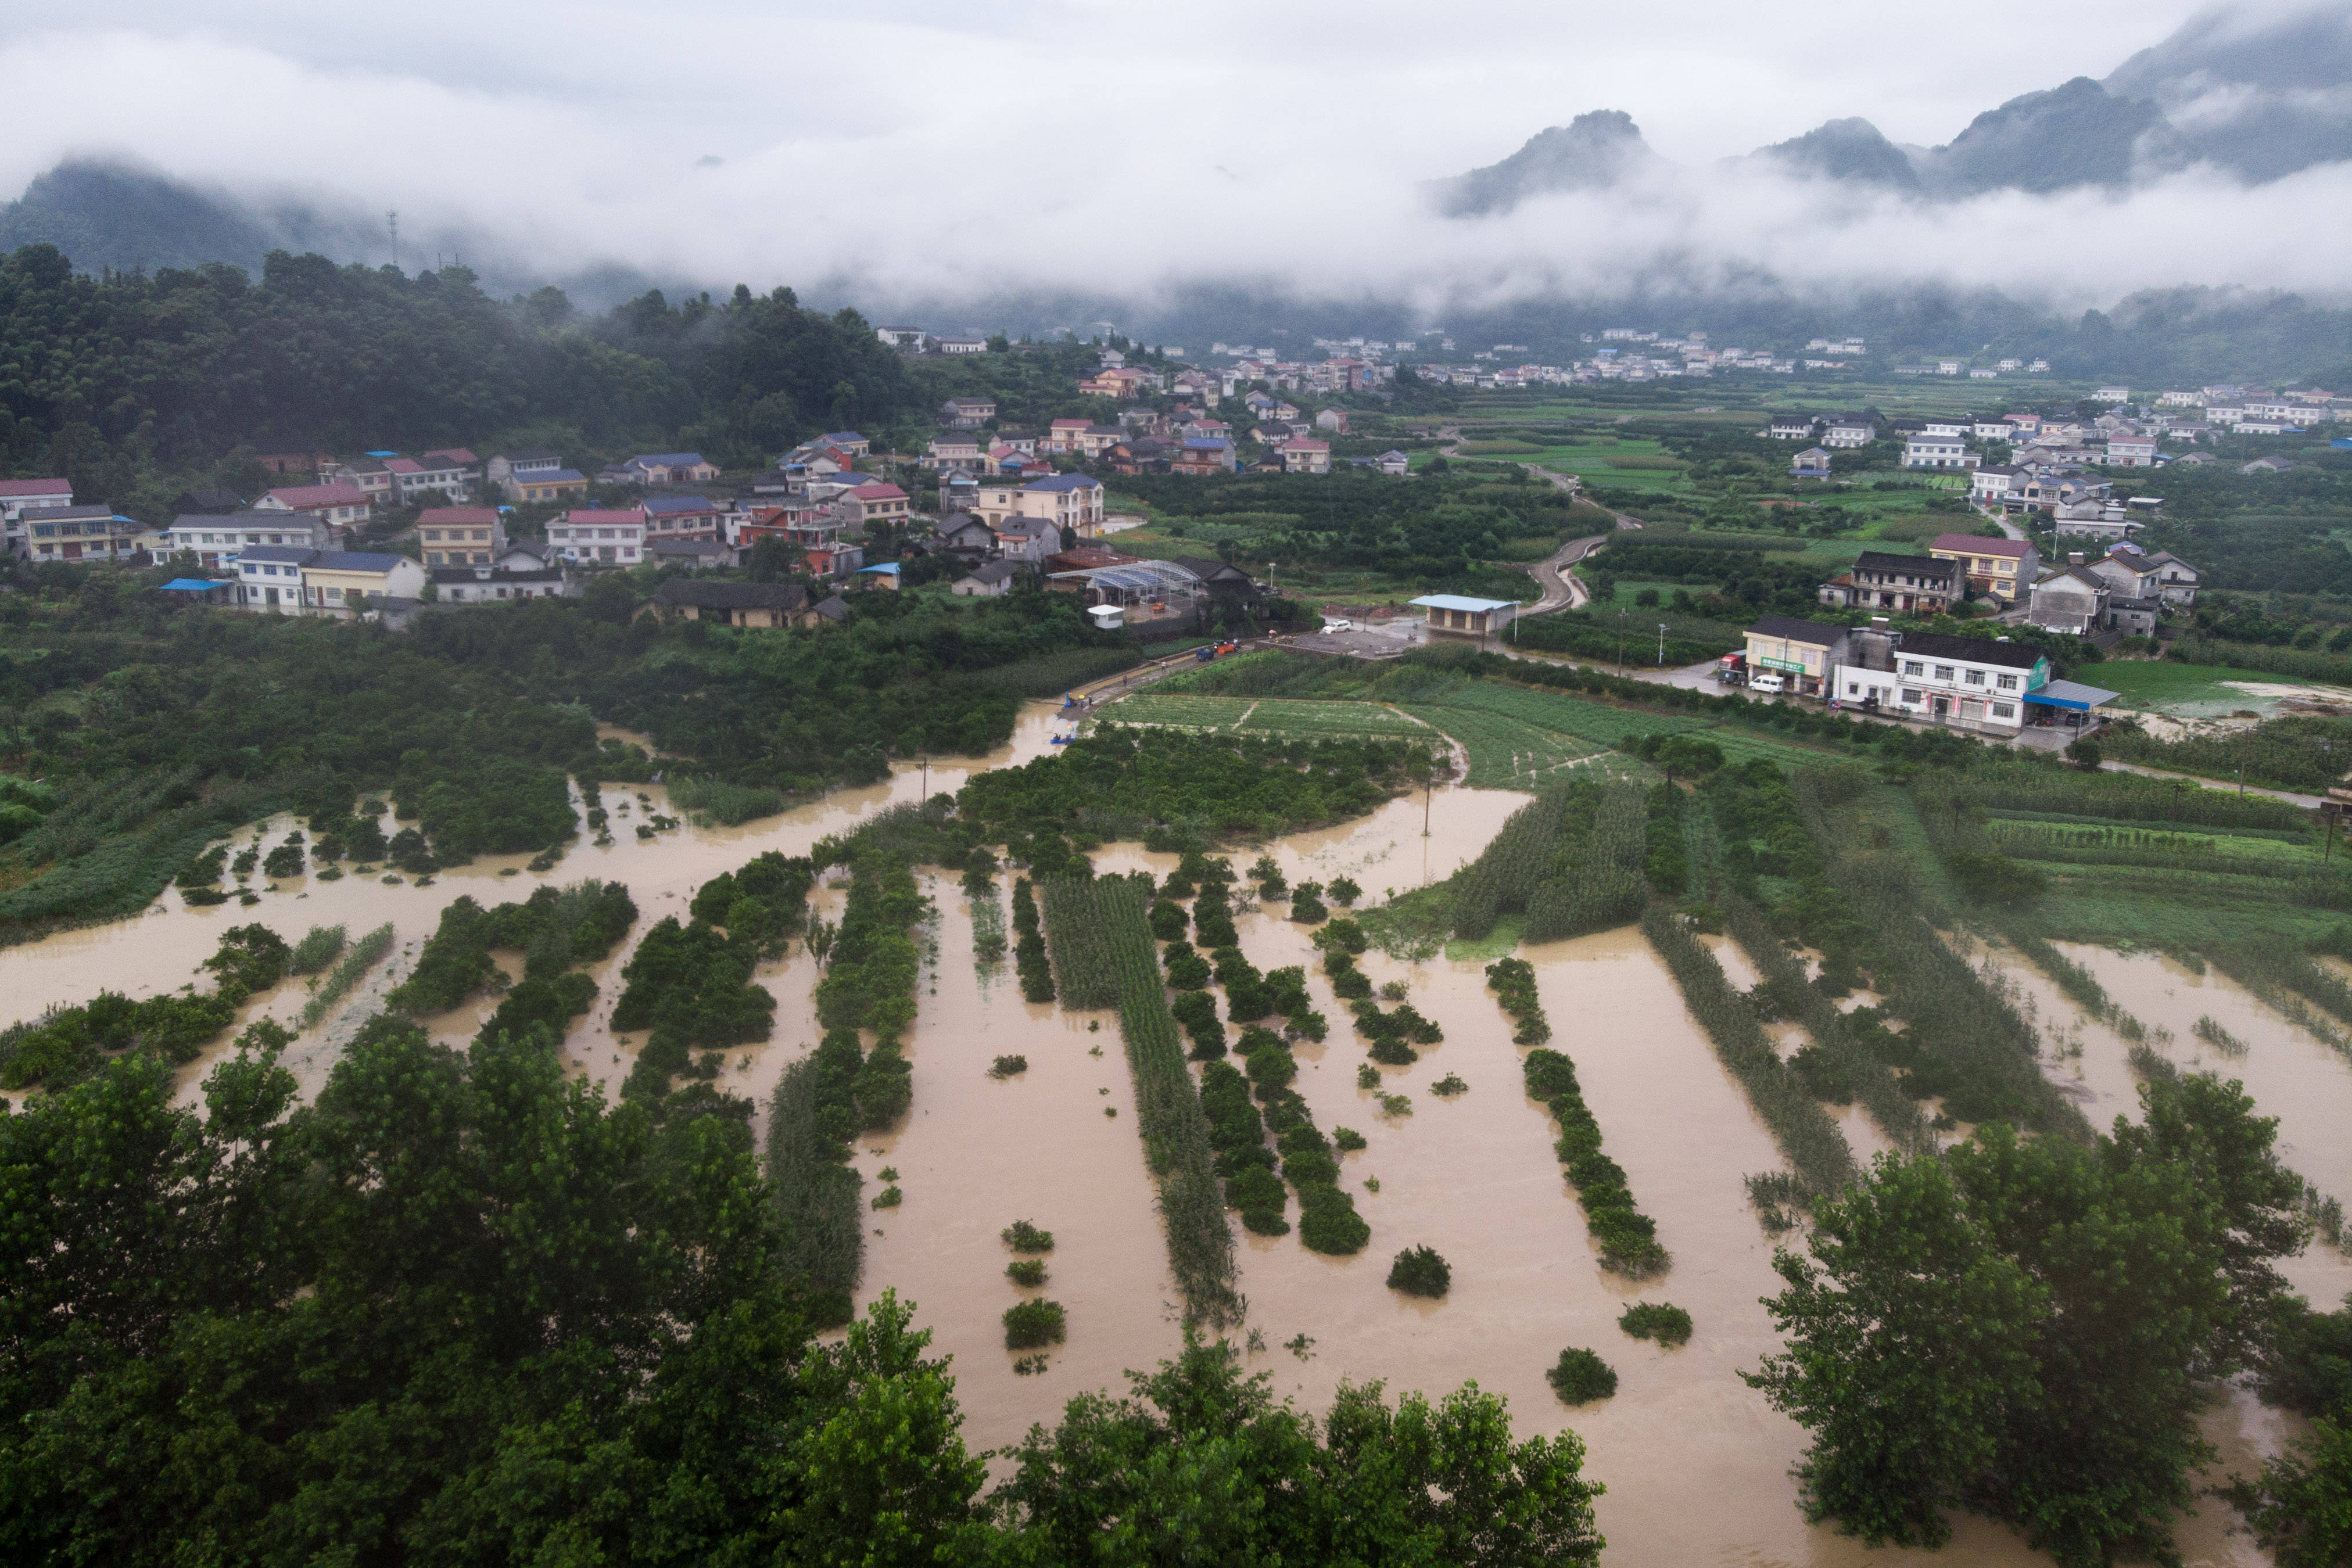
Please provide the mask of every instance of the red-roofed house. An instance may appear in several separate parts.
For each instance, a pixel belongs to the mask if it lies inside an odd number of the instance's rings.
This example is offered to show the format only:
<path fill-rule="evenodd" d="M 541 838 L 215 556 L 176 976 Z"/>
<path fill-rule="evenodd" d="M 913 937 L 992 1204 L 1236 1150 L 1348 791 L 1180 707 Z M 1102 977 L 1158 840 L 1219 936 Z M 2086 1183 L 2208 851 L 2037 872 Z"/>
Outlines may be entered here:
<path fill-rule="evenodd" d="M 271 489 L 255 503 L 254 510 L 299 512 L 327 523 L 346 526 L 364 522 L 373 515 L 369 496 L 354 485 L 318 485 Z"/>
<path fill-rule="evenodd" d="M 443 507 L 425 510 L 419 517 L 417 533 L 425 567 L 490 565 L 505 549 L 505 536 L 499 514 L 494 507 Z"/>
<path fill-rule="evenodd" d="M 1295 474 L 1328 474 L 1330 460 L 1330 447 L 1328 442 L 1297 436 L 1286 442 L 1279 448 L 1285 472 Z"/>
<path fill-rule="evenodd" d="M 909 514 L 909 499 L 906 493 L 895 485 L 871 482 L 845 490 L 835 500 L 836 517 L 847 528 L 869 528 L 877 524 L 904 524 Z"/>
<path fill-rule="evenodd" d="M 2007 601 L 2025 598 L 2034 581 L 2042 574 L 2038 550 L 2030 541 L 1946 533 L 1931 541 L 1929 555 L 1938 559 L 1962 561 L 1971 591 L 1992 594 Z"/>

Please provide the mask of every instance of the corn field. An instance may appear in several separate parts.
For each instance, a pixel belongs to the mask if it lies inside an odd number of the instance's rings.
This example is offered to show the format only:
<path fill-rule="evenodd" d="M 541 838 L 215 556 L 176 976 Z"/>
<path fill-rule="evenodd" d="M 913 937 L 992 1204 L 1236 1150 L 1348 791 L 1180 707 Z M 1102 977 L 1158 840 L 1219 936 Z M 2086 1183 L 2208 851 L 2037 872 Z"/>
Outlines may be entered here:
<path fill-rule="evenodd" d="M 1069 973 L 1077 983 L 1092 987 L 1103 972 L 1114 977 L 1113 995 L 1099 1006 L 1115 1002 L 1136 1092 L 1139 1133 L 1159 1188 L 1158 1199 L 1172 1271 L 1184 1297 L 1186 1320 L 1222 1329 L 1238 1322 L 1244 1311 L 1221 1183 L 1215 1171 L 1210 1125 L 1191 1074 L 1177 1026 L 1168 1009 L 1157 947 L 1148 924 L 1148 895 L 1139 883 L 1122 877 L 1044 883 L 1047 918 L 1055 922 L 1057 944 L 1065 925 L 1088 933 L 1071 948 L 1085 955 Z"/>
<path fill-rule="evenodd" d="M 1644 935 L 1667 966 L 1722 1062 L 1740 1082 L 1790 1166 L 1802 1198 L 1832 1195 L 1854 1179 L 1858 1171 L 1849 1144 L 1805 1085 L 1785 1068 L 1748 1003 L 1729 983 L 1716 958 L 1670 910 L 1654 907 L 1642 920 Z"/>

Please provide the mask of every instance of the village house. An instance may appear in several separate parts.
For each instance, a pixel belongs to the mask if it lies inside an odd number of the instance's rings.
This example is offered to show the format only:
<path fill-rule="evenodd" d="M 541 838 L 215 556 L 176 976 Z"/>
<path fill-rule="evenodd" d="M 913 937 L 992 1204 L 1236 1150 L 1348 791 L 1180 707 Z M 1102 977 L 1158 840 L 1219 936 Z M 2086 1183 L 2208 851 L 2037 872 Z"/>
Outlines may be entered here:
<path fill-rule="evenodd" d="M 637 613 L 668 619 L 707 622 L 744 629 L 781 629 L 792 626 L 813 626 L 831 623 L 833 617 L 817 613 L 806 589 L 799 584 L 726 582 L 672 578 L 658 588 Z"/>
<path fill-rule="evenodd" d="M 1815 416 L 1803 413 L 1789 413 L 1773 416 L 1769 424 L 1766 434 L 1774 440 L 1811 440 L 1814 434 L 1819 423 Z"/>
<path fill-rule="evenodd" d="M 79 564 L 126 560 L 142 552 L 141 537 L 149 531 L 135 520 L 117 516 L 110 507 L 100 505 L 34 507 L 22 513 L 22 536 L 13 543 L 26 559 L 36 563 L 58 562 Z"/>
<path fill-rule="evenodd" d="M 268 491 L 256 503 L 255 510 L 300 512 L 332 525 L 347 527 L 362 524 L 372 517 L 373 507 L 367 497 L 355 486 L 332 484 L 277 488 Z"/>
<path fill-rule="evenodd" d="M 210 570 L 234 565 L 243 549 L 259 546 L 289 546 L 310 549 L 329 549 L 340 543 L 344 531 L 304 514 L 249 510 L 226 515 L 188 514 L 178 517 L 168 530 L 164 547 L 174 554 L 192 553 L 202 566 Z"/>
<path fill-rule="evenodd" d="M 1371 459 L 1371 463 L 1378 472 L 1387 476 L 1404 476 L 1409 473 L 1410 462 L 1408 455 L 1401 450 L 1391 449 Z"/>
<path fill-rule="evenodd" d="M 1015 563 L 1004 560 L 991 560 L 983 562 L 950 584 L 950 593 L 960 596 L 1002 597 L 1011 592 L 1021 570 Z"/>
<path fill-rule="evenodd" d="M 1412 600 L 1410 603 L 1424 611 L 1424 625 L 1428 633 L 1448 637 L 1465 637 L 1478 641 L 1502 631 L 1512 620 L 1517 608 L 1516 602 L 1450 594 L 1432 594 Z"/>
<path fill-rule="evenodd" d="M 332 465 L 334 459 L 308 442 L 274 434 L 257 437 L 252 443 L 256 462 L 267 471 L 282 476 L 301 474 L 316 474 Z"/>
<path fill-rule="evenodd" d="M 436 601 L 447 604 L 480 604 L 512 601 L 524 599 L 564 596 L 567 586 L 566 574 L 559 568 L 525 569 L 510 570 L 488 567 L 450 567 L 432 569 L 427 575 Z"/>
<path fill-rule="evenodd" d="M 1893 645 L 1890 670 L 1884 672 L 1860 665 L 1841 671 L 1842 698 L 1870 703 L 1907 716 L 1991 732 L 2014 734 L 2024 726 L 2026 696 L 2049 681 L 2048 663 L 2037 650 L 2004 640 L 1915 632 L 1903 634 Z"/>
<path fill-rule="evenodd" d="M 13 542 L 22 538 L 21 518 L 25 510 L 70 507 L 73 503 L 73 491 L 69 481 L 62 478 L 0 480 L 0 527 L 5 527 L 6 539 Z"/>
<path fill-rule="evenodd" d="M 727 509 L 698 494 L 648 497 L 638 508 L 646 519 L 647 541 L 665 538 L 719 542 L 725 538 Z"/>
<path fill-rule="evenodd" d="M 1790 691 L 1801 695 L 1820 695 L 1846 648 L 1847 628 L 1769 613 L 1756 620 L 1745 632 L 1746 659 L 1751 675 L 1759 670 L 1784 676 Z"/>
<path fill-rule="evenodd" d="M 1792 459 L 1790 471 L 1793 478 L 1826 481 L 1832 476 L 1832 457 L 1830 452 L 1819 445 L 1800 451 Z"/>
<path fill-rule="evenodd" d="M 1929 545 L 1930 556 L 1960 563 L 1967 575 L 1969 591 L 2014 603 L 2024 595 L 2042 569 L 2038 550 L 2030 541 L 1947 533 L 1938 535 Z"/>
<path fill-rule="evenodd" d="M 373 505 L 389 507 L 397 501 L 397 493 L 394 477 L 385 460 L 391 454 L 381 456 L 371 454 L 336 464 L 321 475 L 326 483 L 350 486 L 360 490 Z"/>
<path fill-rule="evenodd" d="M 1818 596 L 1822 603 L 1848 609 L 1875 609 L 1921 616 L 1943 613 L 1966 592 L 1964 571 L 1958 561 L 1933 557 L 1864 551 L 1859 554 L 1851 569 L 1822 585 Z"/>
<path fill-rule="evenodd" d="M 352 619 L 387 599 L 421 600 L 427 579 L 424 567 L 408 557 L 387 553 L 317 550 L 294 547 L 261 546 L 244 549 L 236 565 L 238 580 L 236 603 L 249 611 Z"/>
<path fill-rule="evenodd" d="M 947 336 L 938 340 L 938 351 L 943 355 L 953 356 L 965 356 L 983 354 L 989 350 L 986 338 L 968 336 Z"/>
<path fill-rule="evenodd" d="M 2013 465 L 1994 465 L 1978 467 L 1970 474 L 1970 500 L 1979 507 L 1998 508 L 2009 498 L 2013 485 L 2024 476 L 2024 470 Z"/>
<path fill-rule="evenodd" d="M 950 397 L 941 406 L 940 415 L 942 422 L 953 428 L 968 430 L 977 429 L 996 417 L 997 406 L 995 399 L 984 397 Z"/>
<path fill-rule="evenodd" d="M 692 538 L 649 538 L 646 549 L 647 561 L 656 566 L 673 566 L 697 571 L 731 568 L 742 564 L 738 549 L 720 537 L 699 536 Z"/>
<path fill-rule="evenodd" d="M 2166 551 L 2147 552 L 2134 543 L 2119 544 L 2088 567 L 2103 579 L 2119 597 L 2152 599 L 2186 608 L 2194 606 L 2199 579 L 2197 570 Z"/>
<path fill-rule="evenodd" d="M 1967 451 L 1964 439 L 1957 434 L 1945 434 L 1924 430 L 1907 436 L 1901 462 L 1903 467 L 1914 469 L 1965 469 L 1977 467 L 1979 458 Z"/>
<path fill-rule="evenodd" d="M 548 539 L 567 561 L 635 565 L 641 561 L 646 529 L 646 515 L 641 510 L 573 508 L 556 517 L 548 527 Z"/>
<path fill-rule="evenodd" d="M 1234 472 L 1238 465 L 1237 451 L 1230 440 L 1195 435 L 1187 437 L 1170 455 L 1171 473 L 1198 476 Z"/>
<path fill-rule="evenodd" d="M 1041 565 L 1062 547 L 1061 528 L 1049 520 L 1014 516 L 1003 516 L 991 521 L 994 552 L 1001 559 Z"/>
<path fill-rule="evenodd" d="M 1098 533 L 1105 517 L 1102 485 L 1089 475 L 1054 475 L 1014 488 L 1004 486 L 982 486 L 974 510 L 982 520 L 996 528 L 1005 518 L 1022 517 L 1050 522 L 1057 528 L 1066 528 L 1083 538 Z"/>
<path fill-rule="evenodd" d="M 1287 473 L 1320 475 L 1329 473 L 1330 446 L 1328 442 L 1298 437 L 1285 443 L 1280 449 L 1284 471 Z"/>
<path fill-rule="evenodd" d="M 958 435 L 936 438 L 929 442 L 921 465 L 925 468 L 936 471 L 979 471 L 983 465 L 982 449 L 977 437 Z"/>
<path fill-rule="evenodd" d="M 908 520 L 910 502 L 907 493 L 893 484 L 876 482 L 853 486 L 835 499 L 835 514 L 846 528 L 861 530 L 903 524 Z"/>
<path fill-rule="evenodd" d="M 815 439 L 817 444 L 846 454 L 855 459 L 872 455 L 870 439 L 853 429 L 823 434 Z"/>
<path fill-rule="evenodd" d="M 2156 463 L 2158 444 L 2155 438 L 2137 435 L 2112 434 L 2108 439 L 2103 462 L 2105 465 L 2112 467 L 2153 467 Z"/>
<path fill-rule="evenodd" d="M 2127 540 L 2146 526 L 2143 519 L 2131 516 L 2125 507 L 2094 497 L 2086 497 L 2078 501 L 2061 503 L 2051 513 L 2053 531 L 2059 536 L 2110 541 Z"/>
<path fill-rule="evenodd" d="M 383 464 L 392 477 L 396 496 L 404 504 L 428 495 L 438 495 L 453 504 L 470 498 L 468 465 L 453 461 L 449 455 L 436 456 L 429 455 L 423 457 L 392 456 Z"/>
<path fill-rule="evenodd" d="M 718 479 L 720 471 L 717 465 L 707 461 L 698 452 L 636 455 L 620 465 L 632 482 L 651 486 L 707 483 Z"/>
<path fill-rule="evenodd" d="M 1867 416 L 1855 414 L 1840 414 L 1830 417 L 1822 444 L 1832 450 L 1859 448 L 1869 444 L 1877 439 L 1878 431 L 1876 423 Z"/>
<path fill-rule="evenodd" d="M 2088 635 L 2105 626 L 2112 587 L 2107 581 L 2083 563 L 2083 558 L 2076 554 L 2067 566 L 2042 574 L 2031 586 L 2026 623 L 2033 628 L 2063 634 Z"/>
<path fill-rule="evenodd" d="M 935 541 L 939 547 L 968 561 L 983 560 L 996 548 L 994 532 L 986 522 L 968 512 L 959 511 L 944 514 L 935 527 Z"/>
<path fill-rule="evenodd" d="M 505 547 L 505 532 L 500 515 L 494 507 L 446 507 L 430 509 L 420 514 L 417 528 L 418 542 L 425 567 L 489 566 Z"/>

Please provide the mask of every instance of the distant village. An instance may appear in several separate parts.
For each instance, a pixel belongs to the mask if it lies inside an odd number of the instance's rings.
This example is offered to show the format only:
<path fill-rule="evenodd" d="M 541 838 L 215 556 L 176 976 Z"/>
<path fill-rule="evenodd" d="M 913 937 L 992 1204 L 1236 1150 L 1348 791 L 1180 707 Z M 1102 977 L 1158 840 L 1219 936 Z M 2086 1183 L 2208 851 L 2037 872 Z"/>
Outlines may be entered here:
<path fill-rule="evenodd" d="M 915 564 L 958 596 L 1001 596 L 1024 585 L 1073 592 L 1104 628 L 1206 627 L 1206 611 L 1264 608 L 1267 587 L 1214 558 L 1136 559 L 1112 548 L 1105 476 L 1332 473 L 1334 442 L 1354 436 L 1342 397 L 1381 397 L 1419 351 L 1454 353 L 1454 340 L 1433 331 L 1426 340 L 1318 340 L 1319 358 L 1288 361 L 1252 345 L 1217 342 L 1198 364 L 1173 350 L 1101 349 L 1076 393 L 1118 405 L 1116 416 L 1053 418 L 1032 431 L 1003 422 L 993 396 L 948 397 L 921 450 L 883 454 L 858 430 L 830 431 L 780 455 L 767 471 L 727 477 L 698 452 L 643 453 L 588 473 L 553 450 L 331 453 L 282 441 L 255 446 L 258 466 L 287 482 L 252 497 L 205 489 L 181 494 L 168 527 L 145 526 L 54 479 L 0 480 L 0 522 L 11 554 L 34 565 L 168 564 L 182 572 L 163 589 L 184 601 L 278 614 L 407 621 L 425 613 L 580 593 L 599 570 L 674 568 L 646 610 L 746 627 L 821 626 L 846 620 L 853 592 L 895 590 Z M 2097 389 L 2095 416 L 2021 412 L 1893 418 L 1873 412 L 1776 413 L 1755 435 L 1793 444 L 1789 481 L 1826 486 L 1889 460 L 1956 488 L 2005 536 L 1947 533 L 1923 555 L 1867 551 L 1819 588 L 1820 601 L 1867 627 L 1761 618 L 1719 678 L 1978 728 L 2014 731 L 2026 722 L 2022 678 L 1979 647 L 1976 666 L 1900 655 L 1927 646 L 1889 622 L 1946 615 L 1968 600 L 2036 630 L 2092 637 L 2153 635 L 2167 612 L 2194 605 L 2197 569 L 2135 541 L 2159 503 L 2133 492 L 2129 471 L 2212 463 L 2218 436 L 2290 434 L 2352 417 L 2352 401 L 2323 391 L 2214 384 L 2142 399 L 2122 385 Z M 1500 361 L 1519 348 L 1501 343 L 1461 363 L 1420 363 L 1416 377 L 1477 388 L 1791 368 L 1775 357 L 1626 329 L 1603 332 L 1593 357 L 1563 368 Z M 1507 626 L 1511 606 L 1437 596 L 1425 619 L 1433 633 Z M 990 352 L 991 340 L 885 326 L 877 336 L 900 352 L 947 357 Z M 1402 478 L 1411 455 L 1359 440 L 1340 465 Z M 1806 369 L 1839 369 L 1867 348 L 1861 339 L 1821 340 Z M 1989 370 L 1945 361 L 1921 370 L 1973 379 L 2047 369 L 2004 361 Z M 2288 458 L 2264 455 L 2237 465 L 2247 476 L 2292 468 Z M 2035 534 L 2084 547 L 2046 560 Z"/>

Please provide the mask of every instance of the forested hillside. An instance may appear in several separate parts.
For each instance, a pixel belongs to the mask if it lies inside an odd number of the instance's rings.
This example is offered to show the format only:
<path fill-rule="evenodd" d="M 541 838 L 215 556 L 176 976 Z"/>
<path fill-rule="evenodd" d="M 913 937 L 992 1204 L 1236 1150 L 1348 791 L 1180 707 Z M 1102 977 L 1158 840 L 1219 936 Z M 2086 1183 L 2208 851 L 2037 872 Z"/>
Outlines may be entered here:
<path fill-rule="evenodd" d="M 501 303 L 488 297 L 461 267 L 413 276 L 274 252 L 257 280 L 226 265 L 88 278 L 53 246 L 33 245 L 0 262 L 0 476 L 69 476 L 77 492 L 152 521 L 180 486 L 210 475 L 242 446 L 279 444 L 340 452 L 459 444 L 491 448 L 506 438 L 561 446 L 570 455 L 693 445 L 728 465 L 764 464 L 797 439 L 845 424 L 889 425 L 922 404 L 901 364 L 853 311 L 830 317 L 801 308 L 789 289 L 673 304 L 653 292 L 603 318 L 582 319 L 556 289 Z"/>

